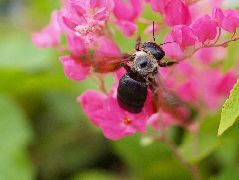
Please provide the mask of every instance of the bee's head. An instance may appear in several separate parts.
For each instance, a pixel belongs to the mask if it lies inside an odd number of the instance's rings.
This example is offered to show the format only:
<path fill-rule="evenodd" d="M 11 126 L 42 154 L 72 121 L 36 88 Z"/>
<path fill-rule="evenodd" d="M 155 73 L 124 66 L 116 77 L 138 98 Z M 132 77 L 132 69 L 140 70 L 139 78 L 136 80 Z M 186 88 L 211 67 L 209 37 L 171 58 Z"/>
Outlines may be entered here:
<path fill-rule="evenodd" d="M 160 60 L 165 56 L 165 52 L 163 50 L 159 45 L 154 42 L 152 42 L 148 41 L 150 42 L 145 42 L 142 46 L 142 50 L 146 51 L 150 53 L 154 56 L 155 59 L 159 61 Z"/>

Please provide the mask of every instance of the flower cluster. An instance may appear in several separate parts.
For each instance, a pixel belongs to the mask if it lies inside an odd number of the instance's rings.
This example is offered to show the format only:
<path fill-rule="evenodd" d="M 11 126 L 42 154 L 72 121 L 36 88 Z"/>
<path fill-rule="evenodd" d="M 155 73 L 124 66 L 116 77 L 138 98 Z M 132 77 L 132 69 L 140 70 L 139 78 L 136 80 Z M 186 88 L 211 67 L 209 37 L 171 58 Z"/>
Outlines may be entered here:
<path fill-rule="evenodd" d="M 96 75 L 91 69 L 91 63 L 88 61 L 95 61 L 99 56 L 111 57 L 120 55 L 119 47 L 114 42 L 113 37 L 114 31 L 111 29 L 117 29 L 129 38 L 137 33 L 138 23 L 144 23 L 149 27 L 144 31 L 147 33 L 152 31 L 152 26 L 148 19 L 143 19 L 141 15 L 146 4 L 151 5 L 153 11 L 156 12 L 154 20 L 156 21 L 155 32 L 162 27 L 170 30 L 164 39 L 163 49 L 166 53 L 166 58 L 180 62 L 172 68 L 162 68 L 158 71 L 165 81 L 165 86 L 172 91 L 177 98 L 195 108 L 199 114 L 206 110 L 218 110 L 223 101 L 236 81 L 238 75 L 235 69 L 225 72 L 218 66 L 211 66 L 214 62 L 219 62 L 225 58 L 227 54 L 226 47 L 232 42 L 239 39 L 235 32 L 239 26 L 239 12 L 236 10 L 223 10 L 219 8 L 221 1 L 206 0 L 208 5 L 207 12 L 200 10 L 200 0 L 97 0 L 65 0 L 61 9 L 53 12 L 50 24 L 40 32 L 33 35 L 33 41 L 38 47 L 47 48 L 51 47 L 61 50 L 67 49 L 68 55 L 60 58 L 64 68 L 65 75 L 70 79 L 76 81 L 80 81 L 85 80 L 88 75 Z M 183 107 L 170 107 L 170 103 L 165 102 L 167 108 L 159 109 L 156 113 L 153 109 L 153 96 L 150 90 L 142 112 L 138 114 L 133 114 L 121 109 L 117 102 L 116 93 L 116 87 L 120 78 L 125 72 L 121 69 L 114 73 L 116 82 L 110 91 L 104 90 L 102 76 L 97 75 L 101 82 L 100 86 L 101 92 L 94 91 L 90 90 L 81 95 L 78 100 L 84 110 L 89 117 L 93 124 L 101 128 L 104 134 L 107 138 L 115 140 L 139 132 L 144 132 L 149 124 L 156 128 L 162 126 L 166 127 L 175 124 L 185 126 L 185 121 L 181 120 L 190 116 L 190 109 Z M 66 37 L 67 43 L 67 48 L 61 41 L 62 34 Z M 232 36 L 229 39 L 225 40 L 228 34 Z"/>

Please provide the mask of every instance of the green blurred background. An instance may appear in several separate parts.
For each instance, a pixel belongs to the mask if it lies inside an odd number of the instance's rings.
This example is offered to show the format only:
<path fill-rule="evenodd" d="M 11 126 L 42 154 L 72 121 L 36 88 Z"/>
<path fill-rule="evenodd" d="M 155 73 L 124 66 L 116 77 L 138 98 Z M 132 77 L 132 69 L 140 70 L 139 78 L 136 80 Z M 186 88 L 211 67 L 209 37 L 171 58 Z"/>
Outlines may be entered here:
<path fill-rule="evenodd" d="M 38 49 L 31 43 L 31 33 L 37 31 L 47 24 L 50 18 L 51 11 L 60 7 L 59 1 L 53 0 L 0 0 L 0 130 L 0 180 L 61 179 L 84 179 L 88 180 L 127 179 L 191 179 L 190 175 L 179 163 L 164 144 L 159 142 L 151 143 L 149 139 L 138 134 L 116 142 L 105 139 L 99 129 L 92 125 L 82 111 L 75 98 L 87 89 L 97 89 L 95 83 L 90 80 L 79 83 L 72 82 L 65 77 L 60 63 L 58 59 L 59 55 L 55 50 Z M 235 126 L 221 138 L 215 137 L 220 117 L 216 114 L 210 114 L 203 123 L 200 133 L 199 149 L 197 154 L 191 151 L 194 138 L 189 134 L 184 134 L 182 142 L 179 146 L 180 151 L 188 162 L 199 164 L 204 178 L 239 179 L 239 170 L 238 166 L 239 158 L 238 147 L 239 127 Z M 119 34 L 116 38 L 122 50 L 133 49 L 134 41 L 129 43 Z M 239 44 L 231 46 L 231 51 L 235 51 Z M 233 59 L 231 61 L 226 66 L 233 66 Z"/>

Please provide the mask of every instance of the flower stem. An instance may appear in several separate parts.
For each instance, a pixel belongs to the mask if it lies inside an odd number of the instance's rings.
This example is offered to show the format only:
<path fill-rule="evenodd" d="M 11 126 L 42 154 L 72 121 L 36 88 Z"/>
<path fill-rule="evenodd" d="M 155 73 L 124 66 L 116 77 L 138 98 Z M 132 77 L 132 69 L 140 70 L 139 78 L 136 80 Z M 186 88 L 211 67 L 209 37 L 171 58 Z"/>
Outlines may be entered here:
<path fill-rule="evenodd" d="M 169 139 L 166 137 L 162 137 L 160 140 L 166 144 L 169 149 L 178 161 L 188 170 L 195 180 L 201 180 L 202 178 L 200 174 L 200 171 L 197 165 L 196 164 L 192 164 L 188 163 L 180 153 L 178 150 L 177 146 Z"/>
<path fill-rule="evenodd" d="M 220 38 L 221 34 L 222 31 L 220 27 L 219 26 L 219 30 L 217 38 L 213 44 L 216 45 L 216 44 Z"/>
<path fill-rule="evenodd" d="M 98 81 L 99 79 L 99 85 L 98 83 L 99 88 L 104 94 L 108 94 L 107 89 L 106 89 L 104 80 L 102 76 L 101 75 L 97 75 Z"/>
<path fill-rule="evenodd" d="M 229 43 L 239 40 L 239 36 L 237 36 L 233 35 L 231 39 L 222 43 L 218 44 L 212 43 L 214 44 L 204 45 L 195 49 L 194 50 L 191 54 L 187 55 L 177 61 L 182 61 L 193 56 L 195 53 L 201 49 L 206 48 L 221 47 L 227 47 Z"/>

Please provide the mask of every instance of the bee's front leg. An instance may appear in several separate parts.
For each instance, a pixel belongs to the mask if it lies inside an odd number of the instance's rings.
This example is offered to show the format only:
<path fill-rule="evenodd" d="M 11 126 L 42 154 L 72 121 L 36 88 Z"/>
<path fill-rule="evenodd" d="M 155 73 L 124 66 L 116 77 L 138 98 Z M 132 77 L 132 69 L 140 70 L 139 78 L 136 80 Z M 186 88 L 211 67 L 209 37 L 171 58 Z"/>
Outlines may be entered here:
<path fill-rule="evenodd" d="M 141 41 L 141 36 L 138 36 L 137 41 L 136 39 L 136 44 L 135 49 L 136 51 L 140 51 L 141 47 L 140 49 Z"/>
<path fill-rule="evenodd" d="M 166 67 L 171 66 L 178 63 L 179 62 L 170 61 L 172 62 L 160 62 L 157 64 L 161 67 Z"/>

